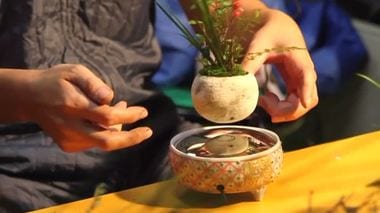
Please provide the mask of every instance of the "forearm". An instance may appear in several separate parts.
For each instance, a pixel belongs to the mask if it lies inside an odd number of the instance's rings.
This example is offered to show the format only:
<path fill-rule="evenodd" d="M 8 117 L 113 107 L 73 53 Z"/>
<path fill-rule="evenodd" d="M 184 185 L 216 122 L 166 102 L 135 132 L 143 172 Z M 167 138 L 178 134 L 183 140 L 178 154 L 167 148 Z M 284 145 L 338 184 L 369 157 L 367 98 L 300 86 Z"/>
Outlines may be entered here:
<path fill-rule="evenodd" d="M 26 70 L 6 69 L 0 69 L 0 123 L 27 121 L 26 111 L 28 99 L 32 96 L 30 93 L 29 83 L 37 71 Z"/>

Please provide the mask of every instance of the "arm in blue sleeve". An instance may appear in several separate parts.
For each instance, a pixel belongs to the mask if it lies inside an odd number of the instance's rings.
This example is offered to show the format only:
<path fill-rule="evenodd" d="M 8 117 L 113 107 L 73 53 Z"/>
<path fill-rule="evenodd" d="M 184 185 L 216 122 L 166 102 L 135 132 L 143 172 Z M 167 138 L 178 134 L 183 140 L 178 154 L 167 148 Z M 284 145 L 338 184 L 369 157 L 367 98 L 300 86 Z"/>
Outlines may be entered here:
<path fill-rule="evenodd" d="M 156 6 L 156 21 L 155 25 L 156 35 L 162 50 L 162 62 L 158 70 L 153 77 L 152 80 L 157 86 L 172 86 L 179 83 L 194 72 L 194 68 L 198 51 L 184 38 L 181 32 L 165 14 Z M 167 8 L 187 26 L 191 31 L 191 27 L 188 23 L 188 20 L 184 12 L 180 3 L 176 0 L 157 0 Z"/>
<path fill-rule="evenodd" d="M 352 24 L 349 16 L 332 1 L 325 1 L 325 5 L 321 25 L 321 32 L 316 48 L 312 49 L 311 53 L 318 75 L 318 86 L 321 94 L 333 94 L 341 87 L 343 83 L 362 68 L 368 58 L 367 51 L 358 33 Z"/>

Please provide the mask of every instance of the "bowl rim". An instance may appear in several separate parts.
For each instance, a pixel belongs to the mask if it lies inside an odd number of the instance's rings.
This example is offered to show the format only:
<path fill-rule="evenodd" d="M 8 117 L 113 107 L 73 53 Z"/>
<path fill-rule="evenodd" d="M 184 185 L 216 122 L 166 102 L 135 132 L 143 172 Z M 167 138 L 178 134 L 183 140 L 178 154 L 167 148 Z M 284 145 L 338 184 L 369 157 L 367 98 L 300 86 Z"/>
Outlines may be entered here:
<path fill-rule="evenodd" d="M 267 155 L 276 150 L 281 146 L 281 141 L 278 135 L 274 132 L 270 130 L 262 128 L 239 125 L 217 125 L 213 126 L 208 126 L 196 128 L 184 131 L 179 133 L 173 137 L 170 141 L 170 150 L 179 155 L 183 157 L 198 160 L 215 162 L 236 161 L 242 161 L 255 159 Z M 276 141 L 275 145 L 264 151 L 249 155 L 242 156 L 228 157 L 205 157 L 195 156 L 189 155 L 177 149 L 175 146 L 177 142 L 189 136 L 203 131 L 215 129 L 221 129 L 221 128 L 244 129 L 250 130 L 259 131 L 265 134 L 267 134 L 271 137 L 273 137 Z"/>

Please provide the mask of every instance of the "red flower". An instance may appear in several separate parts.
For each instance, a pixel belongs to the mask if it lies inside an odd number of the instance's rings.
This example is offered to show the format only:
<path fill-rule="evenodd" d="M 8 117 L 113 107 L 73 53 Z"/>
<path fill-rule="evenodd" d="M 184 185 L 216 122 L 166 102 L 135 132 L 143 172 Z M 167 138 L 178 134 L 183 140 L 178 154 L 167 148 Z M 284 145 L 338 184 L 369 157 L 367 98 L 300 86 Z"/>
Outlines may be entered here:
<path fill-rule="evenodd" d="M 234 0 L 233 3 L 233 11 L 234 17 L 238 17 L 239 16 L 243 13 L 244 9 L 243 9 L 239 0 Z"/>

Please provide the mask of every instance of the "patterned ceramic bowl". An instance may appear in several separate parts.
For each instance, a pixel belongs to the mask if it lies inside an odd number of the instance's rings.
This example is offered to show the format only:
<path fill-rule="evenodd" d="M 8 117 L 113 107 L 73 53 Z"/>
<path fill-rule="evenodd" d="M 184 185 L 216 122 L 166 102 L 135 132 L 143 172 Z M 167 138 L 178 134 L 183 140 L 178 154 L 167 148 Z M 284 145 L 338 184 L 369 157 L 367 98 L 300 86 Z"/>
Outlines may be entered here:
<path fill-rule="evenodd" d="M 252 192 L 255 200 L 261 200 L 265 191 L 267 185 L 272 182 L 279 174 L 282 166 L 283 154 L 279 137 L 274 133 L 266 129 L 243 126 L 225 125 L 227 126 L 213 126 L 194 129 L 179 133 L 171 140 L 169 156 L 172 168 L 178 179 L 180 184 L 196 191 L 210 193 L 229 193 Z"/>

